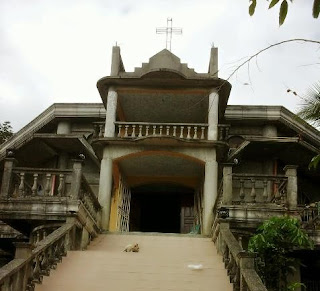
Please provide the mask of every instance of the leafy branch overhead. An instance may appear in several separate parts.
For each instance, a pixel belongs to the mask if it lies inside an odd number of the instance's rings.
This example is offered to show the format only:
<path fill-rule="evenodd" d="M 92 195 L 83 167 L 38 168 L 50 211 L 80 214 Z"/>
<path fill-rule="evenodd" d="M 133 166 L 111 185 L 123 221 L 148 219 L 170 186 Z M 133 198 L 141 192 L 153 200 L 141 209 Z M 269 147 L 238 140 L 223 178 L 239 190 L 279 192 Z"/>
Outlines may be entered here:
<path fill-rule="evenodd" d="M 12 127 L 9 121 L 4 121 L 6 122 L 0 123 L 0 145 L 6 141 L 13 135 L 12 128 Z"/>
<path fill-rule="evenodd" d="M 283 1 L 277 0 L 270 0 L 272 1 L 266 0 L 270 2 L 269 6 L 269 10 L 275 6 L 280 2 L 281 2 L 280 6 L 279 15 L 279 25 L 281 26 L 284 22 L 286 18 L 288 11 L 289 3 L 288 5 L 288 0 L 281 0 Z M 317 19 L 320 13 L 320 0 L 314 0 L 313 3 L 312 12 L 312 16 Z M 249 0 L 249 13 L 251 17 L 255 12 L 256 7 L 257 3 L 257 0 Z M 294 0 L 290 0 L 291 3 Z"/>

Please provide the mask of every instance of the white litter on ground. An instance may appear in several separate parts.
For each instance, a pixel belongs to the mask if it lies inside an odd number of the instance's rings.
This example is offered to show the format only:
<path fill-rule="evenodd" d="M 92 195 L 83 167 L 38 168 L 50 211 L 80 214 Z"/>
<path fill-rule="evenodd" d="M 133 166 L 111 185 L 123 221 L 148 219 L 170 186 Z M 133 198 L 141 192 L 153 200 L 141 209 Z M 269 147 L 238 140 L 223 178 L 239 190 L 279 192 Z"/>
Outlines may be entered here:
<path fill-rule="evenodd" d="M 194 270 L 202 270 L 203 269 L 203 265 L 201 264 L 189 264 L 188 267 L 189 269 Z"/>

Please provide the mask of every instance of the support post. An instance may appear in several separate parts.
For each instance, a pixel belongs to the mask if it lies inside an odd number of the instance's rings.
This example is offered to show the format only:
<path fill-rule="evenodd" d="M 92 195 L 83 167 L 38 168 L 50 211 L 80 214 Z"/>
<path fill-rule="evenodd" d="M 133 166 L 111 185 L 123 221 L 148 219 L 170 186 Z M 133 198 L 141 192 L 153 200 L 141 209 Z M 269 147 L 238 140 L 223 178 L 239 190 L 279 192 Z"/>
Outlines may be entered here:
<path fill-rule="evenodd" d="M 218 93 L 214 90 L 213 89 L 209 95 L 208 114 L 208 140 L 217 140 L 218 138 L 218 121 L 219 97 Z"/>
<path fill-rule="evenodd" d="M 104 137 L 115 137 L 115 123 L 116 119 L 117 103 L 118 95 L 114 87 L 110 87 L 108 92 L 107 101 L 106 116 Z"/>
<path fill-rule="evenodd" d="M 218 165 L 216 161 L 216 152 L 214 151 L 210 160 L 207 160 L 205 164 L 205 169 L 204 190 L 204 194 L 203 192 L 204 197 L 203 224 L 203 231 L 204 235 L 210 235 L 212 225 L 213 221 L 213 209 L 215 202 L 217 198 L 217 187 L 218 169 Z"/>
<path fill-rule="evenodd" d="M 1 198 L 5 198 L 8 197 L 11 183 L 12 179 L 12 171 L 17 161 L 13 158 L 5 158 L 3 175 L 2 178 L 1 190 L 0 195 Z"/>
<path fill-rule="evenodd" d="M 288 165 L 284 167 L 285 175 L 288 179 L 287 190 L 287 198 L 288 208 L 291 209 L 295 209 L 297 206 L 298 187 L 297 174 L 297 170 L 298 166 L 294 165 Z"/>
<path fill-rule="evenodd" d="M 72 198 L 73 199 L 78 199 L 81 186 L 82 173 L 82 169 L 84 161 L 80 159 L 74 159 L 73 162 L 73 169 L 71 186 L 70 195 Z"/>
<path fill-rule="evenodd" d="M 106 147 L 103 152 L 103 158 L 101 161 L 100 177 L 99 194 L 98 199 L 102 207 L 101 216 L 101 225 L 100 227 L 105 230 L 108 230 L 109 228 L 110 210 L 111 206 L 112 184 L 112 164 L 113 164 L 109 149 Z"/>
<path fill-rule="evenodd" d="M 19 271 L 13 282 L 13 289 L 11 290 L 26 290 L 27 285 L 30 277 L 31 271 L 32 266 L 31 263 L 27 263 L 24 268 Z M 16 249 L 15 250 L 15 258 L 13 259 L 21 259 L 25 260 L 26 259 L 32 255 L 33 246 L 31 243 L 23 242 L 15 242 L 14 244 Z"/>
<path fill-rule="evenodd" d="M 232 204 L 232 199 L 233 185 L 232 172 L 232 168 L 233 164 L 229 163 L 231 164 L 224 164 L 223 167 L 223 204 L 230 205 L 228 204 Z"/>

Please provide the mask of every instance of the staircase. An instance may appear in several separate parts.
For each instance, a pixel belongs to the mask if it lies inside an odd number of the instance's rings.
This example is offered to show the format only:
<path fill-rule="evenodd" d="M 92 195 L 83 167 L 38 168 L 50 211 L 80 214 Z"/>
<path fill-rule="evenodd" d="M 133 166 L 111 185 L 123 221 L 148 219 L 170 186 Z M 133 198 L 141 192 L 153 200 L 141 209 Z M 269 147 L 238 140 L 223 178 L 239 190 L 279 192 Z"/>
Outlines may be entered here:
<path fill-rule="evenodd" d="M 210 238 L 196 237 L 181 235 L 131 233 L 127 234 L 101 234 L 91 244 L 86 251 L 70 251 L 56 270 L 52 270 L 49 277 L 44 277 L 42 285 L 36 285 L 36 291 L 100 291 L 160 290 L 191 291 L 202 290 L 232 291 L 232 286 L 229 282 L 229 278 L 222 262 L 222 257 L 218 255 L 215 247 Z M 141 251 L 137 253 L 130 253 L 122 252 L 126 245 L 138 243 Z M 203 268 L 197 270 L 188 268 L 189 264 L 196 265 L 202 264 Z"/>

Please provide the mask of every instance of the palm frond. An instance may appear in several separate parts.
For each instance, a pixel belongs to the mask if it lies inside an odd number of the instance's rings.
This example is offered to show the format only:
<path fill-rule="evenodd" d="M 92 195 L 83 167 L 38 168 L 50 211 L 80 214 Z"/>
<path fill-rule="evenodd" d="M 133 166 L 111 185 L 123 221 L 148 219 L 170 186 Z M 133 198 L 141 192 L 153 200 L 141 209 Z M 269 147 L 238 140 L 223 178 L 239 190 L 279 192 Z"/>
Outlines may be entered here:
<path fill-rule="evenodd" d="M 308 121 L 315 126 L 318 127 L 320 126 L 320 82 L 315 84 L 314 84 L 303 97 L 303 102 L 300 106 L 299 110 L 297 113 L 298 116 Z"/>

